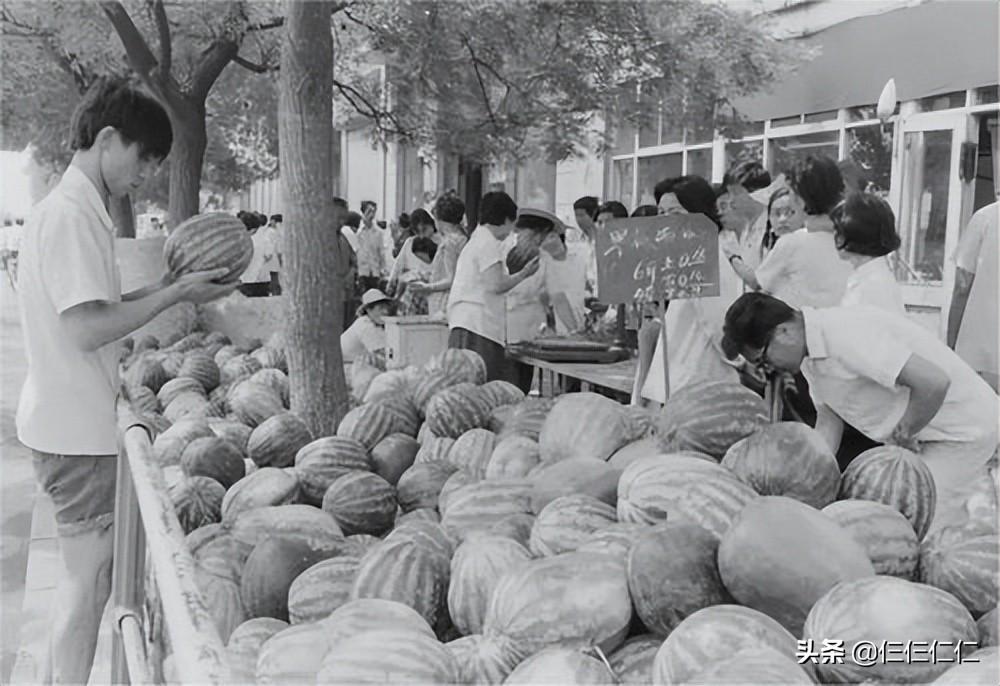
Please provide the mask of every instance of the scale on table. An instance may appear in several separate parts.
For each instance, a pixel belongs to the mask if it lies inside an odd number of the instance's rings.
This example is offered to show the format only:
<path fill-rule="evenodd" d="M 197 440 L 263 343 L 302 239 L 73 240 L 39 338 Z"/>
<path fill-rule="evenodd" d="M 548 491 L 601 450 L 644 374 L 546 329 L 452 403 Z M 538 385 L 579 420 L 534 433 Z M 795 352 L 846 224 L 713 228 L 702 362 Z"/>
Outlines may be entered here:
<path fill-rule="evenodd" d="M 509 345 L 507 349 L 516 354 L 550 362 L 563 363 L 612 363 L 627 359 L 631 356 L 631 352 L 625 348 L 606 343 L 565 338 L 553 337 L 518 343 Z"/>

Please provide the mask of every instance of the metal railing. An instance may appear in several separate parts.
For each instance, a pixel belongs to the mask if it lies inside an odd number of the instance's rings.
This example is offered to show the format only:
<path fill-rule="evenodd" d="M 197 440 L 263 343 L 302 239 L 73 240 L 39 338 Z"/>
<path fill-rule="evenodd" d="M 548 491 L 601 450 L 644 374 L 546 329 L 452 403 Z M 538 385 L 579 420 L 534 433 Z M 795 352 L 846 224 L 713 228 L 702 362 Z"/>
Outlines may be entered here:
<path fill-rule="evenodd" d="M 158 594 L 158 603 L 173 652 L 178 681 L 187 684 L 225 683 L 229 675 L 222 642 L 195 581 L 195 563 L 185 543 L 185 536 L 171 503 L 162 469 L 153 459 L 150 431 L 127 409 L 120 409 L 121 435 L 116 492 L 112 599 L 115 624 L 112 641 L 112 684 L 157 683 L 160 665 L 149 656 L 159 650 L 145 605 L 147 560 Z"/>

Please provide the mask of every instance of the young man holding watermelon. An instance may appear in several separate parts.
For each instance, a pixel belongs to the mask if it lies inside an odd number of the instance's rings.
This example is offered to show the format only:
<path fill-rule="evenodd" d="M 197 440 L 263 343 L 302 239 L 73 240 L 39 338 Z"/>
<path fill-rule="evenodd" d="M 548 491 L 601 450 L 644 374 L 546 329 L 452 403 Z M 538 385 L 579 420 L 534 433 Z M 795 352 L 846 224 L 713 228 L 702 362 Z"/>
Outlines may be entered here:
<path fill-rule="evenodd" d="M 116 400 L 119 387 L 120 339 L 147 323 L 163 310 L 181 301 L 204 303 L 229 294 L 237 284 L 215 284 L 227 269 L 185 275 L 173 280 L 166 276 L 158 283 L 123 295 L 115 250 L 115 231 L 108 213 L 109 200 L 135 192 L 169 153 L 173 132 L 166 112 L 156 101 L 120 80 L 100 80 L 87 93 L 74 114 L 72 128 L 73 159 L 59 183 L 35 208 L 27 224 L 22 252 L 19 295 L 28 368 L 17 411 L 18 439 L 33 451 L 33 464 L 40 484 L 53 500 L 62 565 L 49 640 L 49 655 L 40 677 L 47 683 L 86 683 L 91 670 L 101 617 L 110 592 L 112 534 L 117 454 Z"/>
<path fill-rule="evenodd" d="M 846 421 L 874 441 L 901 446 L 918 453 L 933 475 L 937 493 L 933 530 L 961 521 L 963 499 L 977 480 L 985 477 L 984 467 L 998 447 L 998 395 L 973 369 L 931 332 L 904 316 L 870 306 L 857 305 L 818 309 L 803 307 L 800 311 L 764 293 L 748 293 L 740 297 L 726 312 L 724 330 L 726 349 L 739 350 L 747 360 L 766 368 L 793 373 L 803 372 L 817 410 L 816 429 L 836 452 Z"/>

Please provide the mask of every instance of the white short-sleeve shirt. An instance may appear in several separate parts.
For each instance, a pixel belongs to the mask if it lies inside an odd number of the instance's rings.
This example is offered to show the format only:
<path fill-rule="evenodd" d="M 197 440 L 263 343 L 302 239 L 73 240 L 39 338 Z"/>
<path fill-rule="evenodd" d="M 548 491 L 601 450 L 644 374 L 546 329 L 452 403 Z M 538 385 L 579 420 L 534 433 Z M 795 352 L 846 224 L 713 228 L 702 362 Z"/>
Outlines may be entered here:
<path fill-rule="evenodd" d="M 240 277 L 241 283 L 258 283 L 270 281 L 270 272 L 277 269 L 277 263 L 274 243 L 271 233 L 266 228 L 260 228 L 252 235 L 253 253 L 249 264 Z"/>
<path fill-rule="evenodd" d="M 906 314 L 902 291 L 885 257 L 876 257 L 855 268 L 848 278 L 845 293 L 841 302 L 842 306 L 869 305 L 902 315 Z"/>
<path fill-rule="evenodd" d="M 904 413 L 909 399 L 909 389 L 895 382 L 911 355 L 919 355 L 941 368 L 951 381 L 943 406 L 917 437 L 923 442 L 938 441 L 970 442 L 995 439 L 997 434 L 998 396 L 983 379 L 932 333 L 904 316 L 888 313 L 880 308 L 861 306 L 821 309 L 803 308 L 807 353 L 801 368 L 815 403 L 825 405 L 844 420 L 872 439 L 882 441 L 888 439 Z"/>
<path fill-rule="evenodd" d="M 781 237 L 761 263 L 755 273 L 762 290 L 794 307 L 832 307 L 840 304 L 845 293 L 847 281 L 853 270 L 853 266 L 841 259 L 835 246 L 833 233 L 825 231 L 810 231 L 803 229 Z"/>
<path fill-rule="evenodd" d="M 24 445 L 43 452 L 70 455 L 108 455 L 117 453 L 116 399 L 120 385 L 119 374 L 120 342 L 109 343 L 95 351 L 84 351 L 72 342 L 59 315 L 78 305 L 90 302 L 121 302 L 121 288 L 113 224 L 95 186 L 76 166 L 69 166 L 58 185 L 38 204 L 26 224 L 20 255 L 18 292 L 28 369 L 19 400 L 16 420 L 18 437 Z"/>
<path fill-rule="evenodd" d="M 998 368 L 998 289 L 998 261 L 1000 257 L 1000 245 L 998 241 L 998 216 L 1000 205 L 994 203 L 978 210 L 969 221 L 956 253 L 956 265 L 964 270 L 975 274 L 956 342 L 955 351 L 977 371 L 997 374 Z"/>
<path fill-rule="evenodd" d="M 483 281 L 483 273 L 495 264 L 501 264 L 503 269 L 504 243 L 496 238 L 487 227 L 481 225 L 475 229 L 459 256 L 451 289 L 449 295 L 447 309 L 449 329 L 462 328 L 502 345 L 506 337 L 505 296 L 500 294 L 489 292 Z"/>
<path fill-rule="evenodd" d="M 356 319 L 348 329 L 341 334 L 341 349 L 344 362 L 351 362 L 368 352 L 373 352 L 386 348 L 386 336 L 384 327 L 377 326 L 367 315 L 362 315 Z"/>

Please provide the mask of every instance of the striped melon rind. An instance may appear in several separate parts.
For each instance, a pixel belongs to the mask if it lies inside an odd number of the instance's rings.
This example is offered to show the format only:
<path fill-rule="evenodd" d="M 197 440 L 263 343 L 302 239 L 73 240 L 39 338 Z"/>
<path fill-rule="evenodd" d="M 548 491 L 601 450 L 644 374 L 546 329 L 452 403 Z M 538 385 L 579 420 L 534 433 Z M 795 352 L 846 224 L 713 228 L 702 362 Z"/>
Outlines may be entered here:
<path fill-rule="evenodd" d="M 486 530 L 505 517 L 517 514 L 531 513 L 531 485 L 525 482 L 482 481 L 461 488 L 450 498 L 446 512 L 442 515 L 442 526 L 452 535 L 462 541 L 474 531 Z"/>
<path fill-rule="evenodd" d="M 226 490 L 217 480 L 204 476 L 192 476 L 182 478 L 168 486 L 168 494 L 182 528 L 186 534 L 202 526 L 220 521 L 222 501 Z"/>
<path fill-rule="evenodd" d="M 438 392 L 429 400 L 424 410 L 427 423 L 434 434 L 444 437 L 457 438 L 467 431 L 485 426 L 489 418 L 489 407 L 474 385 L 462 383 Z"/>
<path fill-rule="evenodd" d="M 294 464 L 295 472 L 301 487 L 304 500 L 319 507 L 327 490 L 334 481 L 353 470 L 371 471 L 373 467 L 370 456 L 364 445 L 352 438 L 334 436 L 319 438 L 301 447 L 295 455 Z"/>
<path fill-rule="evenodd" d="M 710 455 L 720 461 L 733 444 L 769 423 L 768 409 L 762 398 L 738 383 L 726 382 L 713 382 L 688 386 L 669 397 L 656 426 L 655 434 L 659 447 L 666 452 L 692 450 Z"/>
<path fill-rule="evenodd" d="M 401 602 L 377 598 L 363 598 L 346 602 L 325 619 L 321 621 L 331 646 L 337 645 L 346 638 L 364 633 L 389 627 L 404 629 L 409 632 L 419 633 L 434 639 L 433 630 L 423 617 L 411 607 Z"/>
<path fill-rule="evenodd" d="M 267 386 L 273 390 L 280 398 L 287 408 L 290 392 L 288 376 L 279 369 L 265 368 L 253 373 L 247 380 Z"/>
<path fill-rule="evenodd" d="M 194 392 L 202 396 L 207 398 L 207 394 L 203 386 L 197 380 L 187 377 L 179 377 L 170 380 L 163 384 L 158 392 L 155 396 L 160 406 L 167 407 L 172 401 L 182 393 L 187 392 Z"/>
<path fill-rule="evenodd" d="M 303 540 L 312 548 L 319 551 L 342 551 L 347 544 L 340 529 L 336 522 L 331 516 L 320 509 L 309 505 L 297 504 L 262 507 L 244 511 L 237 515 L 229 525 L 234 538 L 248 545 L 255 546 L 265 538 L 273 536 Z"/>
<path fill-rule="evenodd" d="M 238 626 L 232 633 L 226 646 L 226 659 L 230 672 L 230 679 L 232 683 L 251 683 L 255 681 L 256 666 L 262 645 L 272 636 L 288 627 L 288 623 L 274 618 L 265 617 L 249 619 Z"/>
<path fill-rule="evenodd" d="M 619 684 L 648 684 L 653 683 L 653 666 L 657 652 L 664 640 L 651 634 L 642 634 L 630 638 L 621 646 L 608 656 L 608 662 L 613 672 L 617 676 Z"/>
<path fill-rule="evenodd" d="M 823 682 L 856 683 L 868 680 L 892 683 L 926 683 L 932 681 L 954 663 L 945 661 L 949 656 L 954 661 L 956 647 L 967 641 L 969 649 L 962 652 L 967 655 L 978 640 L 978 633 L 975 621 L 960 601 L 950 594 L 934 587 L 887 576 L 875 576 L 838 583 L 818 600 L 812 608 L 805 623 L 802 638 L 821 644 L 825 640 L 844 641 L 846 659 L 840 664 L 819 663 L 817 669 Z M 882 641 L 904 640 L 937 641 L 937 657 L 924 660 L 877 661 L 871 665 L 858 665 L 852 658 L 854 646 L 860 641 L 872 641 L 877 646 Z"/>
<path fill-rule="evenodd" d="M 474 428 L 464 433 L 455 440 L 448 453 L 447 459 L 457 467 L 464 470 L 477 480 L 482 480 L 485 476 L 486 469 L 497 442 L 497 437 L 495 433 L 485 428 Z"/>
<path fill-rule="evenodd" d="M 442 487 L 438 495 L 438 510 L 442 513 L 446 511 L 450 502 L 451 497 L 462 488 L 476 482 L 476 479 L 463 469 L 457 469 L 447 480 Z"/>
<path fill-rule="evenodd" d="M 433 370 L 424 373 L 414 381 L 410 388 L 410 398 L 421 414 L 421 416 L 425 416 L 425 409 L 430 400 L 436 393 L 463 382 L 463 377 L 440 370 Z"/>
<path fill-rule="evenodd" d="M 259 425 L 272 416 L 283 413 L 285 409 L 280 397 L 269 387 L 262 384 L 250 381 L 244 381 L 233 386 L 227 395 L 226 401 L 232 413 L 242 422 L 253 428 Z"/>
<path fill-rule="evenodd" d="M 384 542 L 368 551 L 361 560 L 351 591 L 351 600 L 366 598 L 378 598 L 400 602 L 414 608 L 432 627 L 437 620 L 439 611 L 445 606 L 444 601 L 447 591 L 447 578 L 442 576 L 440 567 L 432 554 L 412 540 L 396 540 Z"/>
<path fill-rule="evenodd" d="M 485 470 L 485 478 L 491 480 L 516 479 L 526 477 L 536 467 L 540 464 L 541 455 L 539 444 L 526 436 L 511 434 L 504 437 L 497 442 Z"/>
<path fill-rule="evenodd" d="M 606 397 L 589 392 L 563 394 L 559 397 L 546 417 L 538 436 L 541 460 L 548 463 L 569 459 L 591 458 L 606 460 L 627 442 L 631 434 L 627 417 L 622 405 Z"/>
<path fill-rule="evenodd" d="M 624 470 L 618 484 L 617 512 L 619 521 L 644 524 L 652 524 L 665 519 L 672 521 L 684 520 L 702 526 L 718 536 L 723 535 L 746 504 L 755 499 L 757 494 L 728 470 L 717 464 L 693 457 L 677 456 L 667 459 L 659 455 L 636 460 Z"/>
<path fill-rule="evenodd" d="M 265 641 L 261 647 L 255 670 L 254 684 L 279 686 L 287 684 L 315 683 L 316 675 L 329 648 L 329 644 L 322 625 L 317 622 L 292 625 L 275 634 Z"/>
<path fill-rule="evenodd" d="M 195 582 L 223 642 L 228 641 L 233 631 L 249 617 L 241 598 L 240 584 L 231 578 L 214 574 L 199 564 L 195 564 Z"/>
<path fill-rule="evenodd" d="M 726 653 L 730 654 L 749 648 L 757 650 L 772 649 L 793 659 L 796 654 L 798 640 L 776 621 L 761 612 L 739 605 L 721 604 L 700 609 L 686 618 L 674 629 L 658 649 L 653 662 L 652 682 L 661 684 L 688 683 L 697 672 L 718 660 L 720 646 L 726 646 Z"/>
<path fill-rule="evenodd" d="M 450 574 L 451 578 L 447 596 L 449 613 L 457 629 L 464 635 L 481 633 L 492 593 L 504 574 L 518 566 L 531 560 L 531 553 L 512 539 L 496 536 L 483 535 L 471 537 L 460 545 L 451 561 Z"/>
<path fill-rule="evenodd" d="M 232 523 L 242 512 L 262 507 L 282 505 L 292 503 L 296 500 L 299 492 L 299 484 L 294 474 L 277 468 L 261 468 L 245 476 L 230 487 L 223 499 L 221 509 L 223 523 Z"/>
<path fill-rule="evenodd" d="M 515 666 L 503 653 L 496 642 L 485 638 L 480 634 L 471 634 L 446 643 L 445 647 L 452 653 L 456 660 L 459 672 L 458 684 L 501 684 Z"/>
<path fill-rule="evenodd" d="M 247 444 L 247 455 L 259 467 L 286 467 L 292 465 L 299 450 L 313 440 L 312 432 L 301 418 L 290 412 L 282 412 L 266 419 L 253 430 Z"/>
<path fill-rule="evenodd" d="M 445 483 L 456 470 L 453 465 L 445 461 L 433 461 L 413 465 L 402 474 L 396 487 L 398 503 L 404 513 L 423 508 L 437 509 L 438 504 L 438 497 Z"/>
<path fill-rule="evenodd" d="M 435 355 L 424 366 L 425 371 L 441 371 L 460 379 L 462 382 L 477 385 L 486 384 L 487 372 L 485 363 L 480 355 L 474 351 L 463 349 L 448 348 Z"/>
<path fill-rule="evenodd" d="M 605 662 L 605 657 L 594 650 L 583 647 L 567 647 L 553 646 L 541 650 L 519 664 L 503 683 L 515 685 L 523 684 L 528 685 L 547 683 L 597 684 L 616 683 L 615 675 L 609 669 Z"/>
<path fill-rule="evenodd" d="M 529 548 L 534 556 L 550 556 L 573 551 L 580 547 L 594 532 L 605 528 L 617 522 L 616 509 L 609 505 L 591 496 L 579 494 L 559 497 L 547 504 L 535 518 L 529 541 Z"/>
<path fill-rule="evenodd" d="M 484 532 L 489 535 L 495 535 L 509 538 L 514 541 L 527 548 L 529 544 L 531 530 L 535 519 L 534 515 L 527 513 L 518 513 L 506 516 L 496 522 Z"/>
<path fill-rule="evenodd" d="M 222 384 L 234 384 L 241 380 L 246 379 L 262 369 L 260 362 L 248 354 L 240 353 L 226 360 L 220 367 L 220 380 Z"/>
<path fill-rule="evenodd" d="M 924 538 L 934 517 L 936 501 L 936 490 L 932 474 L 918 455 L 898 446 L 880 446 L 867 451 L 855 458 L 842 475 L 839 498 L 869 500 L 884 503 L 900 511 L 910 522 L 920 540 Z"/>
<path fill-rule="evenodd" d="M 209 392 L 217 387 L 221 381 L 220 371 L 211 356 L 201 351 L 192 351 L 185 355 L 184 359 L 177 377 L 194 379 L 200 383 L 205 391 Z"/>
<path fill-rule="evenodd" d="M 414 684 L 443 684 L 458 683 L 458 666 L 450 651 L 436 639 L 417 632 L 388 627 L 383 629 L 361 633 L 336 643 L 327 654 L 316 678 L 316 683 L 348 684 L 369 683 Z"/>
<path fill-rule="evenodd" d="M 390 414 L 392 419 L 393 433 L 401 433 L 414 437 L 418 434 L 421 424 L 420 412 L 407 395 L 400 395 L 380 398 L 372 403 L 384 407 Z"/>
<path fill-rule="evenodd" d="M 394 415 L 381 404 L 373 403 L 362 405 L 353 409 L 346 414 L 338 426 L 337 435 L 341 437 L 352 438 L 364 445 L 367 450 L 371 450 L 380 441 L 385 437 L 396 431 Z"/>
<path fill-rule="evenodd" d="M 442 437 L 434 436 L 428 438 L 421 445 L 414 459 L 415 464 L 430 462 L 445 462 L 458 469 L 459 465 L 455 464 L 449 460 L 450 452 L 456 441 L 455 439 L 448 437 Z"/>
<path fill-rule="evenodd" d="M 308 623 L 322 620 L 349 601 L 350 591 L 360 563 L 360 556 L 340 555 L 320 562 L 307 569 L 294 580 L 289 589 L 288 601 L 289 619 L 292 624 Z"/>
<path fill-rule="evenodd" d="M 577 548 L 577 552 L 588 552 L 608 554 L 625 563 L 628 552 L 640 535 L 650 529 L 649 525 L 636 523 L 616 522 L 602 529 L 595 531 Z"/>
<path fill-rule="evenodd" d="M 501 380 L 492 380 L 480 386 L 480 392 L 485 399 L 491 410 L 501 406 L 519 403 L 525 399 L 525 394 L 516 386 L 508 382 Z"/>
<path fill-rule="evenodd" d="M 895 509 L 885 504 L 873 501 L 848 499 L 834 502 L 821 510 L 849 532 L 865 549 L 877 574 L 887 575 L 912 580 L 916 577 L 920 545 L 909 521 Z"/>
<path fill-rule="evenodd" d="M 994 534 L 979 535 L 968 532 L 959 527 L 945 527 L 930 534 L 920 545 L 920 581 L 950 593 L 960 600 L 974 617 L 978 617 L 997 607 L 998 599 L 998 584 L 997 571 L 1000 566 L 1000 542 Z"/>
<path fill-rule="evenodd" d="M 322 500 L 322 508 L 337 521 L 345 535 L 364 534 L 380 536 L 393 527 L 397 506 L 395 491 L 392 485 L 376 474 L 367 471 L 353 470 L 336 479 L 328 488 Z"/>
<path fill-rule="evenodd" d="M 153 443 L 153 453 L 156 460 L 161 466 L 175 465 L 180 463 L 180 458 L 186 445 L 196 438 L 205 437 L 210 437 L 215 435 L 206 419 L 202 417 L 191 417 L 174 422 L 171 426 L 156 437 Z"/>
<path fill-rule="evenodd" d="M 706 684 L 714 683 L 721 684 L 739 683 L 760 684 L 781 684 L 791 686 L 811 686 L 814 682 L 802 665 L 798 664 L 798 658 L 794 659 L 769 647 L 754 647 L 727 654 L 720 660 L 711 662 L 695 673 L 691 678 L 691 683 Z"/>
<path fill-rule="evenodd" d="M 164 257 L 170 273 L 175 277 L 188 273 L 226 268 L 227 272 L 219 279 L 220 283 L 235 281 L 249 265 L 253 255 L 253 244 L 249 234 L 241 220 L 227 213 L 214 212 L 200 214 L 186 220 L 173 229 L 164 244 Z"/>

